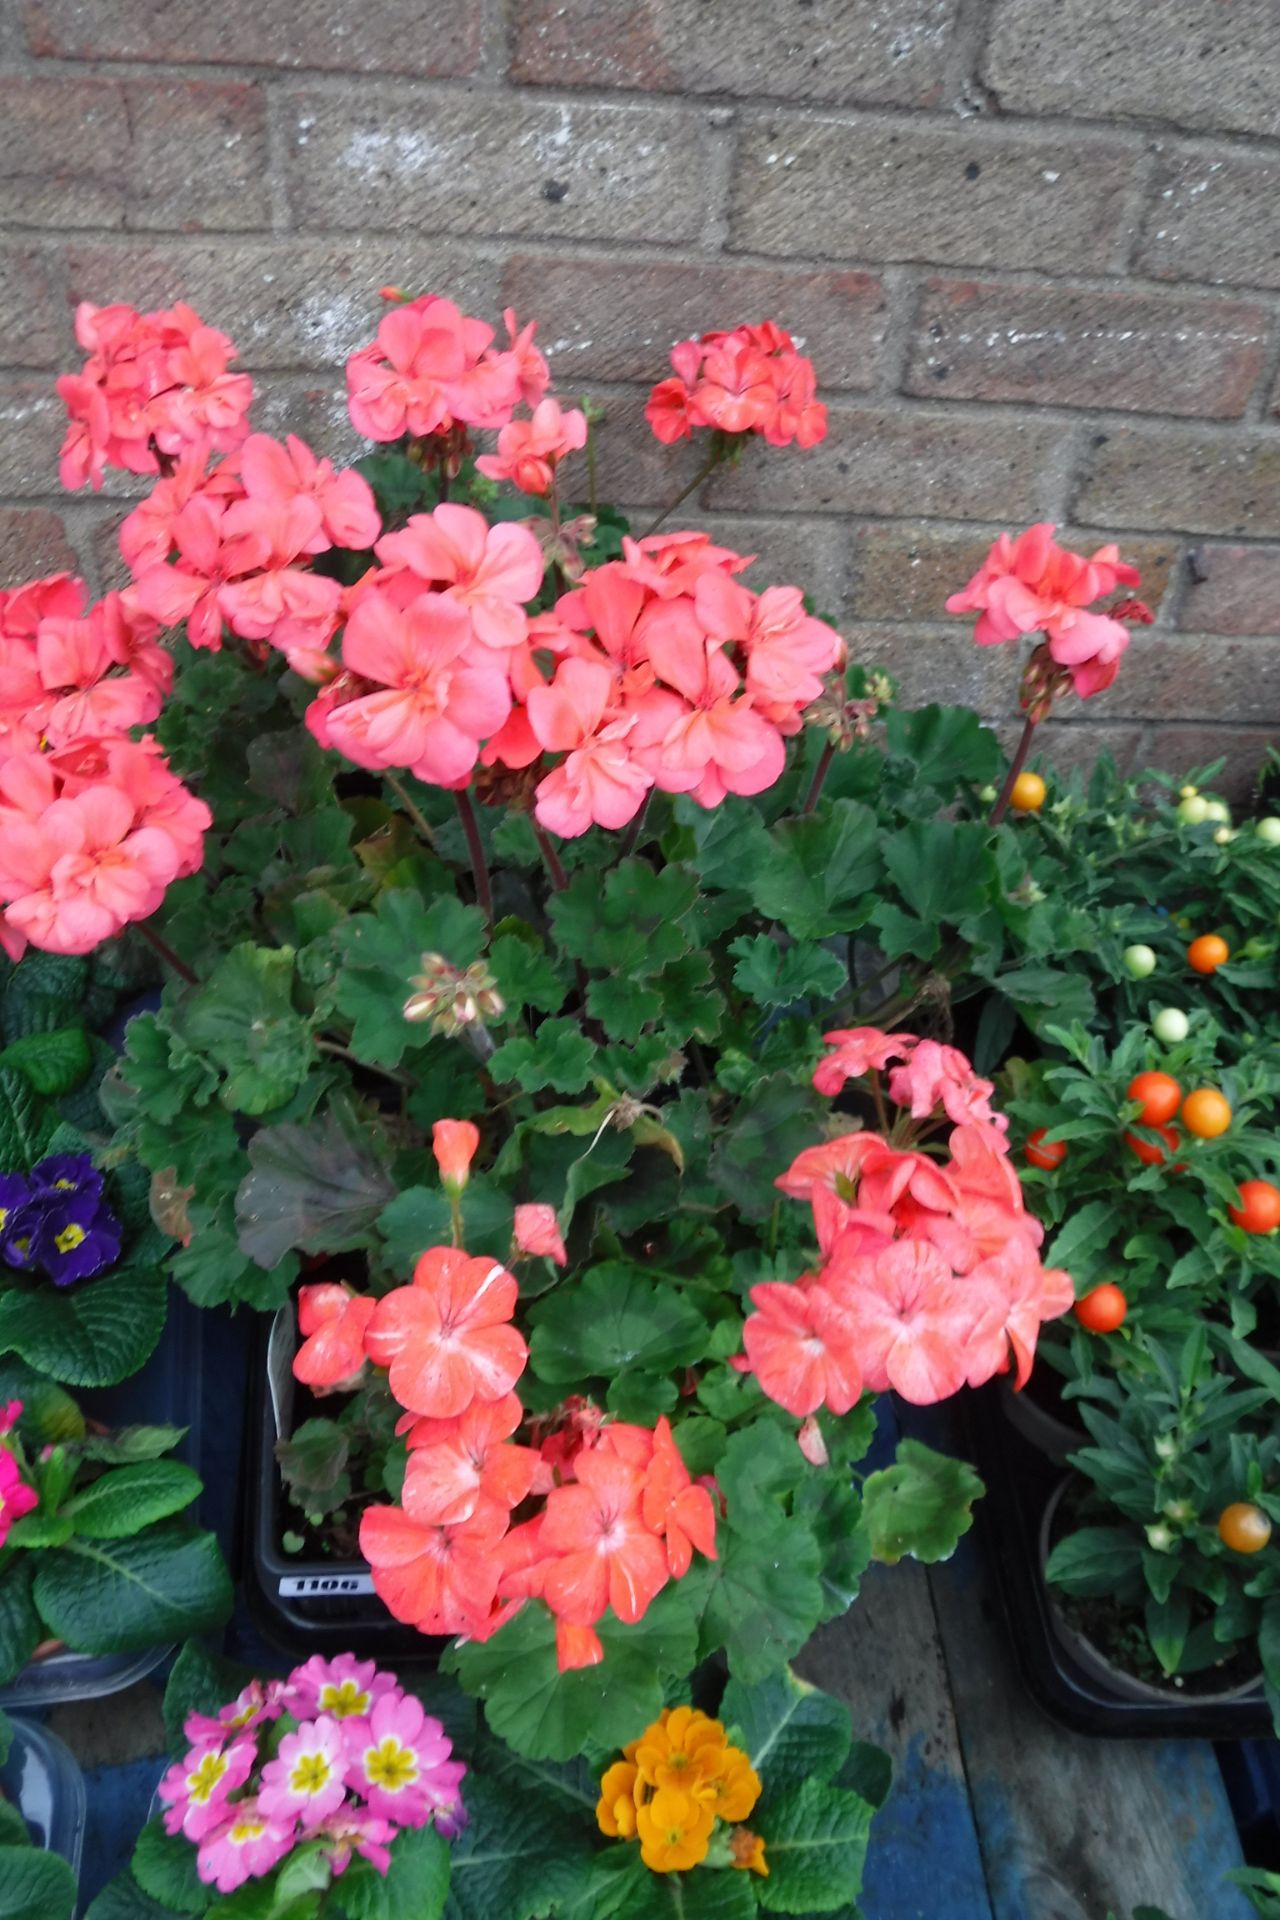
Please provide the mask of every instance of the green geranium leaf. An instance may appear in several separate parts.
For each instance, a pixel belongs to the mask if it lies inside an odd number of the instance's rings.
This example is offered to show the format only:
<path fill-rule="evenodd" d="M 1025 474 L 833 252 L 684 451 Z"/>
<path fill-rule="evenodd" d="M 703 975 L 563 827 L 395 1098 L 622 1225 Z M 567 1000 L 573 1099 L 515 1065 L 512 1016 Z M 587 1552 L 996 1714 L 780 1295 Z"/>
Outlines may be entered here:
<path fill-rule="evenodd" d="M 767 1841 L 768 1877 L 759 1883 L 756 1896 L 766 1912 L 803 1915 L 834 1908 L 854 1898 L 860 1890 L 873 1809 L 857 1795 L 812 1778 L 796 1786 L 772 1804 Z"/>
<path fill-rule="evenodd" d="M 71 1920 L 75 1910 L 77 1891 L 76 1878 L 68 1864 L 59 1856 L 28 1846 L 0 1846 L 0 1920 Z"/>
<path fill-rule="evenodd" d="M 528 1006 L 543 1014 L 556 1014 L 563 1005 L 567 990 L 566 984 L 536 937 L 525 938 L 515 933 L 499 933 L 491 943 L 488 961 L 509 1014 L 515 1016 Z"/>
<path fill-rule="evenodd" d="M 137 1840 L 131 1862 L 132 1874 L 145 1893 L 163 1906 L 182 1914 L 202 1914 L 216 1899 L 215 1891 L 200 1881 L 197 1871 L 197 1851 L 185 1835 L 170 1835 L 165 1832 L 161 1817 L 155 1817 L 144 1827 Z"/>
<path fill-rule="evenodd" d="M 43 1635 L 42 1623 L 33 1598 L 34 1565 L 26 1553 L 16 1553 L 0 1568 L 0 1685 L 7 1685 L 23 1668 Z"/>
<path fill-rule="evenodd" d="M 143 1365 L 159 1341 L 166 1317 L 166 1282 L 163 1269 L 121 1268 L 66 1289 L 10 1290 L 0 1295 L 0 1353 L 13 1352 L 34 1367 L 72 1386 L 110 1386 L 130 1376 Z"/>
<path fill-rule="evenodd" d="M 705 1353 L 710 1333 L 705 1318 L 685 1297 L 668 1287 L 658 1288 L 628 1263 L 613 1262 L 591 1269 L 579 1283 L 561 1287 L 532 1308 L 531 1364 L 539 1377 L 553 1384 L 576 1382 L 591 1377 L 613 1378 L 628 1371 L 658 1373 L 695 1364 Z"/>
<path fill-rule="evenodd" d="M 797 1086 L 787 1074 L 777 1073 L 761 1078 L 740 1103 L 732 1120 L 720 1133 L 710 1158 L 712 1177 L 748 1220 L 766 1219 L 778 1198 L 774 1183 L 803 1147 L 814 1144 L 820 1137 L 828 1108 L 808 1086 Z"/>
<path fill-rule="evenodd" d="M 846 971 L 837 955 L 818 945 L 797 945 L 785 948 L 766 934 L 739 937 L 730 944 L 728 951 L 738 959 L 733 976 L 735 984 L 761 1008 L 788 1007 L 800 1000 L 812 999 L 822 1005 L 848 986 Z"/>
<path fill-rule="evenodd" d="M 941 944 L 939 930 L 936 924 L 931 925 L 914 915 L 905 914 L 893 901 L 881 901 L 871 915 L 871 923 L 877 931 L 879 947 L 886 959 L 912 958 L 927 962 L 936 955 Z"/>
<path fill-rule="evenodd" d="M 652 1428 L 662 1414 L 670 1415 L 678 1404 L 679 1392 L 676 1382 L 668 1375 L 648 1372 L 626 1372 L 617 1376 L 610 1382 L 606 1395 L 606 1409 L 621 1420 Z"/>
<path fill-rule="evenodd" d="M 823 1620 L 830 1620 L 844 1615 L 858 1594 L 861 1578 L 871 1560 L 871 1538 L 862 1521 L 861 1497 L 846 1473 L 834 1470 L 811 1475 L 802 1485 L 795 1502 L 795 1512 L 812 1528 L 822 1556 Z"/>
<path fill-rule="evenodd" d="M 34 1584 L 35 1602 L 51 1633 L 77 1651 L 96 1654 L 128 1651 L 220 1627 L 229 1616 L 233 1599 L 230 1579 L 215 1537 L 170 1520 L 132 1538 L 103 1541 L 76 1539 L 67 1546 L 41 1554 Z"/>
<path fill-rule="evenodd" d="M 869 1475 L 862 1488 L 863 1517 L 870 1535 L 872 1558 L 893 1565 L 908 1555 L 928 1565 L 951 1557 L 959 1540 L 972 1526 L 972 1503 L 985 1491 L 979 1477 L 967 1463 L 945 1457 L 912 1438 L 900 1440 L 894 1466 Z"/>
<path fill-rule="evenodd" d="M 928 925 L 943 921 L 953 924 L 982 908 L 995 873 L 986 827 L 982 824 L 936 820 L 912 822 L 884 842 L 884 862 L 907 907 Z"/>
<path fill-rule="evenodd" d="M 994 780 L 1002 764 L 998 736 L 970 709 L 932 704 L 921 708 L 891 708 L 886 719 L 887 742 L 891 753 L 913 760 L 919 779 L 939 793 L 950 795 L 960 781 L 977 788 Z"/>
<path fill-rule="evenodd" d="M 388 1261 L 394 1270 L 407 1279 L 417 1259 L 430 1247 L 450 1243 L 451 1212 L 448 1199 L 442 1188 L 415 1186 L 404 1190 L 382 1210 L 377 1223 L 379 1232 L 385 1241 Z"/>
<path fill-rule="evenodd" d="M 276 1459 L 285 1482 L 299 1495 L 332 1493 L 344 1474 L 350 1455 L 350 1438 L 345 1429 L 329 1418 L 312 1418 L 301 1423 L 287 1439 L 276 1442 Z"/>
<path fill-rule="evenodd" d="M 610 1037 L 632 1046 L 638 1040 L 644 1027 L 656 1021 L 663 1011 L 663 997 L 656 988 L 625 975 L 608 975 L 590 982 L 587 992 L 587 1008 L 591 1016 L 602 1023 Z"/>
<path fill-rule="evenodd" d="M 394 1184 L 370 1148 L 368 1133 L 352 1122 L 344 1125 L 339 1113 L 327 1110 L 305 1125 L 282 1124 L 259 1129 L 248 1142 L 248 1156 L 252 1170 L 240 1184 L 235 1203 L 238 1239 L 242 1251 L 264 1270 L 273 1270 L 288 1251 L 335 1252 L 368 1245 L 375 1222 L 395 1191 Z"/>
<path fill-rule="evenodd" d="M 190 1211 L 194 1234 L 191 1245 L 174 1254 L 171 1269 L 174 1278 L 197 1306 L 208 1307 L 241 1301 L 261 1312 L 273 1312 L 286 1303 L 290 1285 L 298 1270 L 297 1255 L 288 1255 L 268 1274 L 242 1253 L 233 1232 L 219 1219 L 211 1219 L 208 1210 L 193 1206 Z"/>
<path fill-rule="evenodd" d="M 761 1421 L 730 1436 L 716 1473 L 727 1511 L 717 1530 L 718 1559 L 708 1573 L 710 1588 L 703 1628 L 714 1644 L 725 1644 L 732 1675 L 748 1684 L 763 1680 L 797 1653 L 823 1616 L 822 1555 L 811 1527 L 787 1511 L 788 1500 L 808 1468 L 792 1436 L 773 1423 Z"/>
<path fill-rule="evenodd" d="M 0 1068 L 16 1069 L 23 1074 L 37 1093 L 50 1098 L 65 1095 L 79 1085 L 89 1071 L 93 1059 L 89 1038 L 82 1026 L 71 1026 L 50 1033 L 32 1034 L 11 1042 L 0 1053 Z"/>
<path fill-rule="evenodd" d="M 672 865 L 656 871 L 645 861 L 634 857 L 620 863 L 608 875 L 602 895 L 598 874 L 581 872 L 551 900 L 550 911 L 558 943 L 571 957 L 609 974 L 650 976 L 688 951 L 689 939 L 681 923 L 692 910 L 697 897 L 697 876 L 690 868 Z"/>
<path fill-rule="evenodd" d="M 774 1795 L 811 1777 L 823 1782 L 834 1780 L 849 1755 L 852 1739 L 850 1715 L 846 1706 L 784 1668 L 751 1687 L 731 1678 L 722 1698 L 719 1717 L 741 1737 L 739 1744 L 747 1751 L 769 1794 Z"/>
<path fill-rule="evenodd" d="M 308 1025 L 293 1009 L 294 955 L 292 948 L 262 949 L 246 942 L 230 951 L 186 1005 L 182 1019 L 186 1040 L 220 1066 L 228 1077 L 219 1097 L 229 1109 L 252 1115 L 265 1114 L 285 1104 L 303 1084 L 315 1056 Z"/>
<path fill-rule="evenodd" d="M 560 1674 L 556 1664 L 554 1618 L 540 1605 L 528 1604 L 487 1642 L 454 1643 L 445 1656 L 444 1667 L 457 1675 L 465 1691 L 483 1701 L 489 1728 L 519 1752 L 535 1759 L 570 1760 L 590 1742 L 603 1749 L 620 1748 L 661 1711 L 664 1676 L 685 1676 L 697 1661 L 697 1621 L 685 1589 L 693 1574 L 661 1591 L 638 1623 L 628 1627 L 607 1614 L 596 1628 L 606 1651 L 603 1665 Z"/>
<path fill-rule="evenodd" d="M 196 1473 L 178 1461 L 156 1459 L 109 1470 L 62 1506 L 62 1515 L 72 1518 L 76 1533 L 85 1539 L 110 1540 L 130 1538 L 154 1522 L 171 1517 L 189 1506 L 202 1492 L 202 1482 Z"/>
<path fill-rule="evenodd" d="M 511 1039 L 496 1049 L 489 1062 L 489 1071 L 496 1082 L 517 1082 L 526 1092 L 533 1093 L 548 1088 L 567 1094 L 581 1092 L 591 1079 L 596 1049 L 575 1021 L 567 1018 L 554 1018 L 543 1021 L 532 1039 L 522 1036 Z"/>
<path fill-rule="evenodd" d="M 485 938 L 484 918 L 480 911 L 446 895 L 425 904 L 417 891 L 395 890 L 382 893 L 373 912 L 354 915 L 336 936 L 341 964 L 336 983 L 337 1008 L 355 1023 L 351 1045 L 360 1058 L 372 1064 L 398 1066 L 408 1045 L 420 1043 L 421 1031 L 403 1018 L 403 1006 L 413 991 L 412 978 L 421 971 L 424 954 L 438 954 L 451 965 L 462 970 L 480 958 Z"/>
<path fill-rule="evenodd" d="M 858 801 L 836 800 L 825 817 L 811 816 L 785 821 L 768 835 L 767 849 L 757 867 L 738 873 L 738 882 L 750 886 L 758 908 L 770 918 L 776 918 L 796 940 L 816 940 L 863 925 L 874 902 L 872 891 L 881 872 L 880 845 L 882 833 L 876 814 Z"/>

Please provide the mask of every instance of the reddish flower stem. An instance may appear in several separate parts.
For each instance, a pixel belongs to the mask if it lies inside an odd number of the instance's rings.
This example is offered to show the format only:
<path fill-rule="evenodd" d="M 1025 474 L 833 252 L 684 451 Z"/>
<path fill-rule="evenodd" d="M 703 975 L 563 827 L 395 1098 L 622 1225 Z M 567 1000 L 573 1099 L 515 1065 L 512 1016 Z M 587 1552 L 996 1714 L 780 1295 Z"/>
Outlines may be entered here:
<path fill-rule="evenodd" d="M 163 962 L 187 984 L 194 986 L 199 984 L 198 977 L 177 954 L 172 948 L 150 925 L 146 920 L 132 923 L 137 932 L 152 948 Z"/>
<path fill-rule="evenodd" d="M 810 786 L 801 810 L 802 815 L 809 815 L 814 811 L 824 785 L 836 750 L 834 743 L 827 741 L 816 767 Z"/>
<path fill-rule="evenodd" d="M 1031 749 L 1037 722 L 1033 715 L 1028 715 L 1015 753 L 1002 788 L 990 814 L 988 825 L 998 825 L 1007 811 L 1015 783 L 1025 764 Z"/>
<path fill-rule="evenodd" d="M 653 790 L 652 787 L 646 794 L 640 807 L 625 833 L 619 849 L 619 862 L 627 859 L 633 853 L 642 833 Z"/>
<path fill-rule="evenodd" d="M 530 819 L 534 834 L 542 854 L 555 891 L 564 891 L 568 885 L 568 878 L 558 854 L 547 833 L 531 814 Z"/>
<path fill-rule="evenodd" d="M 457 810 L 470 856 L 478 903 L 483 913 L 487 928 L 491 930 L 493 925 L 493 906 L 491 882 L 479 827 L 469 795 L 463 790 L 456 790 L 454 796 Z"/>
<path fill-rule="evenodd" d="M 723 456 L 722 449 L 717 439 L 713 439 L 712 449 L 706 460 L 694 476 L 662 509 L 640 537 L 647 538 L 655 532 L 676 508 L 687 498 L 708 478 Z"/>

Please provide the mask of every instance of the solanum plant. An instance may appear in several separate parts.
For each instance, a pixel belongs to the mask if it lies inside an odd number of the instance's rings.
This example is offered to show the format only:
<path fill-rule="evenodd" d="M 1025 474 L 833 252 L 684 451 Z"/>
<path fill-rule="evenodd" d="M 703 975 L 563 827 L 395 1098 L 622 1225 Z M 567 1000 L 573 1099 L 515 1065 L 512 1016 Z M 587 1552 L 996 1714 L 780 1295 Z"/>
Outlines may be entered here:
<path fill-rule="evenodd" d="M 217 1541 L 183 1517 L 203 1488 L 193 1469 L 168 1456 L 184 1436 L 181 1428 L 138 1425 L 111 1432 L 86 1421 L 75 1401 L 58 1384 L 12 1364 L 0 1366 L 0 1568 L 0 1685 L 11 1681 L 41 1645 L 94 1655 L 114 1654 L 160 1644 L 188 1631 L 209 1631 L 225 1623 L 233 1603 L 229 1577 Z"/>
<path fill-rule="evenodd" d="M 1080 1628 L 1122 1666 L 1133 1669 L 1135 1648 L 1124 1636 L 1139 1625 L 1152 1664 L 1148 1679 L 1207 1675 L 1239 1655 L 1228 1684 L 1244 1684 L 1261 1669 L 1273 1714 L 1280 1726 L 1280 1667 L 1276 1652 L 1280 1612 L 1280 1553 L 1271 1532 L 1280 1515 L 1280 1439 L 1269 1413 L 1273 1398 L 1266 1387 L 1244 1387 L 1214 1366 L 1206 1330 L 1194 1326 L 1177 1349 L 1141 1334 L 1123 1379 L 1098 1374 L 1079 1389 L 1078 1409 L 1094 1443 L 1070 1457 L 1092 1486 L 1071 1517 L 1080 1524 L 1060 1533 L 1045 1569 L 1050 1583 L 1085 1609 Z"/>

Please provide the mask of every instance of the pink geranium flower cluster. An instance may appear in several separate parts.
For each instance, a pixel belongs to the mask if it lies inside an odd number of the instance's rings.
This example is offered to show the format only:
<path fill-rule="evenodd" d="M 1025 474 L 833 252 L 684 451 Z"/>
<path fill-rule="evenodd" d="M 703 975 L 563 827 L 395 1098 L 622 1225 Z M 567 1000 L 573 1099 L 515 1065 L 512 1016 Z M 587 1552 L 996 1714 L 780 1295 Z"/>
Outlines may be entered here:
<path fill-rule="evenodd" d="M 353 470 L 339 472 L 292 434 L 283 444 L 265 434 L 252 434 L 239 451 L 210 469 L 203 453 L 189 454 L 121 524 L 119 548 L 134 577 L 133 598 L 146 613 L 169 628 L 185 623 L 192 646 L 219 650 L 225 627 L 254 644 L 275 646 L 302 677 L 318 682 L 336 669 L 327 649 L 345 613 L 344 592 L 338 581 L 312 571 L 311 560 L 334 547 L 367 549 L 382 527 L 369 484 Z"/>
<path fill-rule="evenodd" d="M 849 1411 L 863 1392 L 893 1389 L 915 1404 L 930 1404 L 1013 1368 L 1018 1388 L 1030 1374 L 1040 1324 L 1067 1311 L 1074 1297 L 1069 1274 L 1044 1267 L 1038 1255 L 1044 1229 L 1024 1208 L 1019 1180 L 1009 1160 L 1005 1119 L 991 1110 L 992 1087 L 956 1048 L 908 1035 L 858 1029 L 827 1034 L 831 1051 L 814 1073 L 817 1090 L 833 1096 L 850 1080 L 889 1069 L 888 1093 L 901 1110 L 890 1137 L 867 1131 L 848 1133 L 802 1151 L 777 1184 L 788 1195 L 810 1201 L 822 1264 L 797 1284 L 767 1283 L 754 1287 L 739 1368 L 755 1373 L 765 1393 L 802 1420 L 823 1406 L 838 1414 Z M 923 1148 L 926 1135 L 950 1123 L 945 1160 Z"/>
<path fill-rule="evenodd" d="M 132 741 L 128 731 L 155 719 L 172 684 L 173 663 L 156 639 L 159 628 L 129 594 L 112 593 L 88 607 L 83 582 L 59 573 L 0 595 L 0 945 L 16 960 L 29 942 L 48 951 L 85 954 L 124 927 L 155 912 L 171 882 L 199 868 L 210 812 L 171 772 L 154 738 Z"/>
<path fill-rule="evenodd" d="M 489 1638 L 527 1602 L 540 1599 L 555 1617 L 558 1661 L 562 1669 L 598 1663 L 605 1655 L 596 1627 L 608 1609 L 629 1625 L 640 1619 L 666 1582 L 688 1573 L 694 1550 L 715 1558 L 715 1511 L 708 1488 L 692 1482 L 665 1417 L 651 1430 L 615 1421 L 579 1403 L 542 1423 L 538 1446 L 514 1440 L 525 1414 L 515 1388 L 529 1358 L 524 1338 L 512 1324 L 518 1295 L 517 1279 L 500 1263 L 451 1247 L 433 1247 L 418 1259 L 411 1284 L 372 1302 L 337 1287 L 302 1288 L 299 1319 L 313 1329 L 294 1360 L 296 1376 L 319 1389 L 349 1385 L 366 1360 L 386 1370 L 390 1393 L 404 1411 L 397 1430 L 407 1438 L 408 1460 L 400 1504 L 370 1506 L 362 1517 L 359 1541 L 381 1598 L 395 1617 L 428 1634 Z M 478 1139 L 461 1122 L 441 1122 L 435 1146 L 443 1177 L 454 1197 L 464 1189 Z M 515 1249 L 564 1259 L 564 1249 L 549 1209 L 534 1206 L 516 1224 Z M 543 1499 L 533 1516 L 513 1525 L 513 1513 L 533 1495 Z"/>
<path fill-rule="evenodd" d="M 184 1724 L 189 1750 L 168 1770 L 159 1787 L 167 1833 L 182 1834 L 196 1846 L 198 1878 L 223 1894 L 272 1872 L 297 1846 L 309 1846 L 333 1877 L 339 1877 L 357 1854 L 386 1875 L 398 1832 L 432 1823 L 449 1838 L 467 1821 L 459 1792 L 465 1771 L 439 1721 L 426 1714 L 420 1701 L 372 1663 L 345 1653 L 330 1661 L 315 1655 L 283 1680 L 253 1682 L 215 1717 L 192 1713 Z"/>
<path fill-rule="evenodd" d="M 624 542 L 625 558 L 592 570 L 546 614 L 527 614 L 544 575 L 541 548 L 528 528 L 506 522 L 491 528 L 475 509 L 446 503 L 377 542 L 382 564 L 355 587 L 342 644 L 343 673 L 328 682 L 306 715 L 316 740 L 368 769 L 406 768 L 428 784 L 465 786 L 478 762 L 525 770 L 546 759 L 548 770 L 536 785 L 535 812 L 540 823 L 564 837 L 628 824 L 654 786 L 714 807 L 729 793 L 754 794 L 773 784 L 784 770 L 786 737 L 799 732 L 805 707 L 822 692 L 824 676 L 844 660 L 843 642 L 833 628 L 805 613 L 800 590 L 782 587 L 755 594 L 732 578 L 750 562 L 698 533 L 671 534 Z"/>
<path fill-rule="evenodd" d="M 60 456 L 60 479 L 66 488 L 101 487 L 107 466 L 138 474 L 160 474 L 168 460 L 183 454 L 230 451 L 247 435 L 252 386 L 249 376 L 226 371 L 236 352 L 231 341 L 184 304 L 143 315 L 125 304 L 98 307 L 82 301 L 75 317 L 76 339 L 89 355 L 80 373 L 61 376 L 56 385 L 70 421 Z"/>
<path fill-rule="evenodd" d="M 674 375 L 654 386 L 644 413 L 655 436 L 667 445 L 692 434 L 695 428 L 710 427 L 728 435 L 761 434 L 771 445 L 811 447 L 821 441 L 827 433 L 827 409 L 816 397 L 816 379 L 812 362 L 797 351 L 793 337 L 771 320 L 682 341 L 671 350 Z"/>
<path fill-rule="evenodd" d="M 38 1506 L 38 1494 L 24 1477 L 23 1464 L 13 1442 L 7 1440 L 22 1413 L 22 1401 L 12 1400 L 0 1406 L 0 1548 L 4 1545 L 13 1524 Z"/>
<path fill-rule="evenodd" d="M 1141 581 L 1138 570 L 1120 560 L 1118 546 L 1109 543 L 1087 559 L 1053 541 L 1053 523 L 1038 523 L 1013 539 L 1004 533 L 994 542 L 983 565 L 963 589 L 946 600 L 949 613 L 978 612 L 974 638 L 980 646 L 996 645 L 1039 630 L 1045 634 L 1049 656 L 1083 698 L 1091 697 L 1113 684 L 1130 637 L 1120 617 L 1144 625 L 1152 617 L 1140 601 L 1128 601 L 1108 612 L 1090 611 L 1092 603 L 1113 593 L 1119 585 L 1136 586 Z"/>
<path fill-rule="evenodd" d="M 430 293 L 394 306 L 380 322 L 374 342 L 352 355 L 345 366 L 349 413 L 356 430 L 369 439 L 386 443 L 407 434 L 419 438 L 449 435 L 456 428 L 502 429 L 521 402 L 535 408 L 550 382 L 546 362 L 533 343 L 534 323 L 521 330 L 512 309 L 503 313 L 509 339 L 506 348 L 494 348 L 495 331 L 479 319 L 464 316 L 454 302 Z M 385 289 L 387 296 L 396 297 L 396 289 Z"/>

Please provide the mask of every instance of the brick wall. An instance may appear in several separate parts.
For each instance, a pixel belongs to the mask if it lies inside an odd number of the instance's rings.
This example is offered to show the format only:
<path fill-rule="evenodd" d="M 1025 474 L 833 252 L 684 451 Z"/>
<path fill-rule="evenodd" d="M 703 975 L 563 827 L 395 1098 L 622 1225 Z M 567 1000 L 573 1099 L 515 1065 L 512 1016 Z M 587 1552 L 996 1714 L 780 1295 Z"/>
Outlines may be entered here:
<path fill-rule="evenodd" d="M 56 494 L 54 371 L 72 361 L 71 304 L 79 298 L 161 304 L 183 295 L 235 336 L 263 391 L 265 424 L 293 424 L 333 452 L 348 446 L 336 368 L 372 331 L 383 281 L 448 292 L 477 312 L 537 315 L 559 388 L 603 400 L 602 476 L 626 506 L 651 508 L 692 472 L 688 447 L 665 451 L 635 427 L 671 341 L 693 330 L 773 315 L 803 338 L 832 407 L 830 438 L 809 455 L 758 447 L 704 488 L 699 517 L 763 558 L 757 573 L 803 581 L 840 619 L 858 652 L 898 672 L 908 698 L 958 697 L 1007 723 L 1015 671 L 1001 649 L 979 653 L 941 605 L 1001 527 L 1051 516 L 1084 545 L 1115 535 L 1142 565 L 1158 625 L 1136 637 L 1118 687 L 1054 729 L 1059 760 L 1087 758 L 1104 740 L 1124 763 L 1183 766 L 1225 750 L 1241 785 L 1280 715 L 1280 5 L 1271 0 L 721 0 L 181 0 L 6 0 L 0 26 L 0 570 L 8 578 L 77 559 L 99 582 L 110 575 L 120 483 L 97 498 Z"/>

